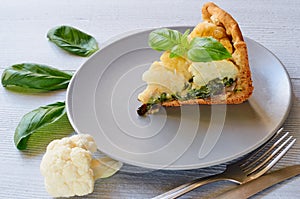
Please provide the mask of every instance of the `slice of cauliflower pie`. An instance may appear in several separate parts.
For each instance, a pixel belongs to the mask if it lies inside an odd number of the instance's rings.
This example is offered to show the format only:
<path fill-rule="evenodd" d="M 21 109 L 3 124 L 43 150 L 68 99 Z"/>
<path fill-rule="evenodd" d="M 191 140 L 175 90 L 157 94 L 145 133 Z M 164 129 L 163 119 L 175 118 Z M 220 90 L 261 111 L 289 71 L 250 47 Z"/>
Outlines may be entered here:
<path fill-rule="evenodd" d="M 244 102 L 251 96 L 253 89 L 248 59 L 246 44 L 237 23 L 230 14 L 223 10 L 213 3 L 209 2 L 204 5 L 202 9 L 202 14 L 203 22 L 199 23 L 191 32 L 187 31 L 182 34 L 178 31 L 165 28 L 155 30 L 150 33 L 149 38 L 149 45 L 155 50 L 164 51 L 160 58 L 160 61 L 155 61 L 143 75 L 143 80 L 147 83 L 147 87 L 143 92 L 139 94 L 138 100 L 144 104 L 137 111 L 139 115 L 143 115 L 154 112 L 159 106 L 180 106 L 186 104 L 238 104 Z"/>

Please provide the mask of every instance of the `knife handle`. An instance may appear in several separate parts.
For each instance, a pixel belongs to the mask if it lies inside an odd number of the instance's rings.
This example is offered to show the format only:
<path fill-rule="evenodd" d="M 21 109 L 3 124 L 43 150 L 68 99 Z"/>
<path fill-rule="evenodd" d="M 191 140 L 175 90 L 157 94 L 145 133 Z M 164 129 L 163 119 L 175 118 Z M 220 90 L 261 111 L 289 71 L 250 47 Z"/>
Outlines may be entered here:
<path fill-rule="evenodd" d="M 292 165 L 294 166 L 289 166 L 285 168 L 281 169 L 275 171 L 262 176 L 254 180 L 253 180 L 241 185 L 239 185 L 235 188 L 231 189 L 228 191 L 214 198 L 217 199 L 230 199 L 234 198 L 245 199 L 250 197 L 263 190 L 283 181 L 300 174 L 300 165 Z"/>

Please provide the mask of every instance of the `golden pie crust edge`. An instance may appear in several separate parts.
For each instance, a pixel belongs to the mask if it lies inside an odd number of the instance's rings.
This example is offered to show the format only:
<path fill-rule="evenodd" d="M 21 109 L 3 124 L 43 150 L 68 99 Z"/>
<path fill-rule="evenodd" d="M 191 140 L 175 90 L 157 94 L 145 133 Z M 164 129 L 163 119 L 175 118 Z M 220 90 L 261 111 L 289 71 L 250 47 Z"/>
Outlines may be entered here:
<path fill-rule="evenodd" d="M 225 28 L 226 32 L 231 38 L 231 42 L 234 49 L 232 56 L 232 60 L 239 69 L 237 80 L 237 88 L 241 88 L 241 91 L 224 93 L 224 95 L 219 95 L 211 98 L 205 99 L 194 99 L 183 101 L 174 100 L 162 103 L 163 106 L 180 106 L 184 104 L 238 104 L 242 103 L 248 99 L 251 95 L 254 89 L 252 83 L 251 74 L 248 57 L 247 47 L 238 24 L 232 16 L 212 2 L 208 2 L 202 6 L 202 15 L 203 21 L 206 21 L 210 23 L 213 23 L 219 26 L 223 26 Z"/>

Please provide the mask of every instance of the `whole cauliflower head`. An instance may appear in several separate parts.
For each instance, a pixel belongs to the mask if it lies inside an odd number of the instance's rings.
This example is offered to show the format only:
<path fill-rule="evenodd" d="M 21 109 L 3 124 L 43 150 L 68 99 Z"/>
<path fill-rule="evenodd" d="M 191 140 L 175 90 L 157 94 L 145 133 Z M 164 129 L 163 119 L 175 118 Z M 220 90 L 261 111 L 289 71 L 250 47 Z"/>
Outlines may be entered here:
<path fill-rule="evenodd" d="M 45 185 L 47 190 L 49 194 L 55 197 L 69 197 L 77 195 L 80 196 L 88 194 L 93 192 L 95 180 L 93 170 L 91 166 L 93 158 L 92 157 L 92 153 L 96 151 L 97 147 L 93 137 L 87 134 L 80 134 L 58 140 L 54 140 L 47 146 L 47 150 L 42 159 L 40 167 L 41 174 L 44 176 Z"/>

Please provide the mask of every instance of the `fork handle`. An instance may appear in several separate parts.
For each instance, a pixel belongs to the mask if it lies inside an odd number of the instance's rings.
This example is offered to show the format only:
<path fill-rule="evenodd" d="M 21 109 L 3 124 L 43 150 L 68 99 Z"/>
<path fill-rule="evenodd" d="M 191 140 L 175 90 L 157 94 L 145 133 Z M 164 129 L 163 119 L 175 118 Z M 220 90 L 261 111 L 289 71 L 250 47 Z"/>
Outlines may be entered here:
<path fill-rule="evenodd" d="M 228 178 L 221 173 L 219 174 L 213 175 L 197 179 L 170 190 L 169 191 L 157 196 L 151 199 L 173 199 L 178 197 L 199 187 L 213 182 L 225 180 L 228 180 Z"/>

